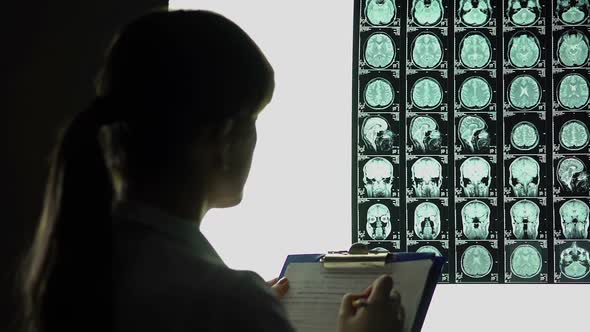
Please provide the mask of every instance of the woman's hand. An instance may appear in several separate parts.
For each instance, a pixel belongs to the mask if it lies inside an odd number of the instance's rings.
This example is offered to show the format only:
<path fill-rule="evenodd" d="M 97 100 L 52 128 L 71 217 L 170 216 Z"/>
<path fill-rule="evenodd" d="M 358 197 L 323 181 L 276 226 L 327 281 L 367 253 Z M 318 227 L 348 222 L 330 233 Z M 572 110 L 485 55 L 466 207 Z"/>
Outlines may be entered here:
<path fill-rule="evenodd" d="M 373 284 L 362 293 L 350 294 L 346 294 L 343 299 L 338 317 L 337 328 L 337 332 L 363 332 L 367 331 L 376 332 L 395 332 L 403 330 L 404 322 L 404 314 L 399 293 L 394 291 L 395 296 L 389 297 L 393 286 L 393 281 L 390 276 L 384 275 L 375 280 Z"/>
<path fill-rule="evenodd" d="M 284 277 L 279 280 L 279 278 L 277 277 L 270 281 L 267 281 L 267 283 L 275 293 L 279 299 L 281 299 L 285 296 L 289 289 L 289 283 L 288 278 Z"/>

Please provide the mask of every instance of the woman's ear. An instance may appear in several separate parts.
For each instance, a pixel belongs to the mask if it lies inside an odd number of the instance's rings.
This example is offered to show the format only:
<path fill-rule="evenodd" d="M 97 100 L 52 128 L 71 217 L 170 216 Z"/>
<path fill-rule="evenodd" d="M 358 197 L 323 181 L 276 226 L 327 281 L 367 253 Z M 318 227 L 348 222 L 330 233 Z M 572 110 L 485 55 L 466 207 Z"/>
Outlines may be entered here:
<path fill-rule="evenodd" d="M 222 171 L 229 171 L 230 165 L 229 167 L 231 155 L 230 157 L 231 146 L 233 143 L 231 134 L 233 130 L 236 122 L 232 119 L 226 119 L 223 123 L 218 132 L 216 139 L 218 144 L 219 150 L 220 164 Z"/>
<path fill-rule="evenodd" d="M 220 138 L 223 138 L 229 136 L 234 126 L 234 119 L 229 118 L 229 119 L 224 120 L 223 123 L 219 132 Z"/>

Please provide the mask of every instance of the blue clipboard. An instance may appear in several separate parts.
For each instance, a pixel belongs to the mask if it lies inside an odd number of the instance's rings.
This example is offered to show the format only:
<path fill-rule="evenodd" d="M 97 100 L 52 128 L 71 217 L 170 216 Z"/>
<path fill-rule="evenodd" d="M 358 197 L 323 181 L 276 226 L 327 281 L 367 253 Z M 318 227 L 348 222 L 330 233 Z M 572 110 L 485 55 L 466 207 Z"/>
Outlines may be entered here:
<path fill-rule="evenodd" d="M 389 253 L 385 259 L 386 263 L 429 259 L 434 262 L 430 270 L 419 307 L 415 317 L 414 325 L 411 330 L 417 332 L 421 330 L 433 295 L 437 284 L 441 277 L 443 265 L 448 261 L 445 257 L 440 257 L 430 253 Z M 279 278 L 281 278 L 285 275 L 288 265 L 292 263 L 320 263 L 327 254 L 294 254 L 288 256 L 282 268 Z M 351 255 L 358 259 L 362 254 Z"/>

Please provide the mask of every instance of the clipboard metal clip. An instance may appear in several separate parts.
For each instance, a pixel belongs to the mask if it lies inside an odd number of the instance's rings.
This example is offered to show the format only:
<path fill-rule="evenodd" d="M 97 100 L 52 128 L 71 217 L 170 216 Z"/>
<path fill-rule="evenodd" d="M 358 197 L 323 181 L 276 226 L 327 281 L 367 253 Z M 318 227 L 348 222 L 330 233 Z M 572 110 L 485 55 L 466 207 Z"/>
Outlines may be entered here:
<path fill-rule="evenodd" d="M 385 266 L 387 258 L 390 253 L 381 251 L 373 252 L 369 251 L 368 246 L 362 243 L 354 243 L 348 251 L 333 251 L 329 252 L 321 258 L 320 262 L 323 263 L 323 267 L 327 269 L 356 268 L 377 267 L 381 267 Z"/>

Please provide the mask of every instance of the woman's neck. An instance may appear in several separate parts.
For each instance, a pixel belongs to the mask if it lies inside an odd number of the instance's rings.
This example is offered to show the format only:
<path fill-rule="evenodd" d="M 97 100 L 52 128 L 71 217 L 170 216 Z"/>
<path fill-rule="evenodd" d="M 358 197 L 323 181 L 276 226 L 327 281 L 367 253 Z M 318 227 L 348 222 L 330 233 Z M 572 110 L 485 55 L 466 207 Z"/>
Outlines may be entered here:
<path fill-rule="evenodd" d="M 139 181 L 128 184 L 124 194 L 123 200 L 142 202 L 158 208 L 174 216 L 182 219 L 189 220 L 200 226 L 201 221 L 208 210 L 208 204 L 207 197 L 203 190 L 204 186 L 192 186 L 187 183 L 177 184 L 172 181 L 166 181 L 161 178 L 159 178 L 154 181 Z"/>

